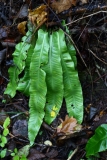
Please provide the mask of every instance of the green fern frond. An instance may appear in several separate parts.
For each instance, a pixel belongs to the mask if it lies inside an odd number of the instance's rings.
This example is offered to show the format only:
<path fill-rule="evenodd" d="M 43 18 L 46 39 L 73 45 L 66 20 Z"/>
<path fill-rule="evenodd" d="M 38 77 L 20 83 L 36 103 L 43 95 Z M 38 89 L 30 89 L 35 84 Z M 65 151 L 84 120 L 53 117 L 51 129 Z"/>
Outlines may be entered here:
<path fill-rule="evenodd" d="M 76 62 L 72 60 L 75 60 L 75 58 L 72 59 L 71 56 L 72 58 L 72 48 L 71 48 L 68 50 L 67 46 L 64 40 L 65 38 L 65 36 L 62 30 L 59 31 L 60 37 L 60 43 L 62 51 L 62 57 L 61 55 L 62 63 L 63 72 L 64 84 L 64 95 L 66 103 L 67 109 L 68 114 L 69 112 L 69 116 L 72 116 L 76 118 L 79 124 L 80 123 L 81 123 L 83 119 L 83 99 L 81 85 L 79 79 L 77 70 L 75 70 L 75 66 Z M 73 51 L 73 57 L 74 55 L 74 49 Z M 71 53 L 68 52 L 70 51 Z"/>
<path fill-rule="evenodd" d="M 31 41 L 28 40 L 28 36 L 31 40 L 32 35 L 31 28 L 30 28 L 27 34 L 22 38 L 22 42 L 17 45 L 15 50 L 13 54 L 13 60 L 15 65 L 9 69 L 9 75 L 10 81 L 4 93 L 9 95 L 14 98 L 17 90 L 30 97 L 29 100 L 29 111 L 30 115 L 28 125 L 28 136 L 30 141 L 30 145 L 33 145 L 35 138 L 37 135 L 42 123 L 44 118 L 45 122 L 49 124 L 55 119 L 58 114 L 62 104 L 63 98 L 65 98 L 67 109 L 69 116 L 75 117 L 80 124 L 83 119 L 83 102 L 82 91 L 78 75 L 76 66 L 77 66 L 76 54 L 74 46 L 67 41 L 67 44 L 66 44 L 64 32 L 61 30 L 56 31 L 51 34 L 44 30 L 40 29 L 35 33 L 33 33 L 33 40 Z M 19 74 L 21 77 L 23 70 L 23 76 L 19 79 Z"/>
<path fill-rule="evenodd" d="M 30 66 L 31 60 L 34 50 L 35 45 L 37 38 L 37 34 L 34 34 L 32 38 L 32 40 L 29 48 L 27 52 L 27 57 L 25 63 L 24 76 L 21 78 L 20 79 L 18 83 L 17 90 L 21 92 L 27 96 L 31 96 L 29 94 L 30 80 Z"/>
<path fill-rule="evenodd" d="M 5 94 L 7 94 L 11 96 L 12 97 L 14 97 L 16 93 L 16 89 L 19 81 L 19 77 L 18 77 L 20 73 L 24 70 L 25 66 L 25 61 L 27 57 L 27 52 L 30 46 L 30 43 L 27 43 L 26 41 L 29 35 L 30 37 L 32 33 L 28 31 L 26 35 L 26 37 L 25 35 L 22 39 L 22 43 L 21 41 L 20 43 L 16 45 L 15 50 L 13 54 L 13 58 L 14 66 L 10 67 L 8 73 L 9 73 L 9 77 L 10 81 L 4 93 Z"/>
<path fill-rule="evenodd" d="M 49 61 L 47 65 L 43 68 L 46 73 L 47 92 L 46 100 L 45 115 L 45 122 L 47 122 L 49 124 L 55 119 L 61 107 L 63 99 L 63 76 L 61 62 L 60 54 L 61 56 L 60 41 L 59 43 L 60 39 L 59 34 L 58 32 L 53 32 L 51 36 L 50 34 L 50 42 L 49 47 L 50 45 L 49 56 Z"/>
<path fill-rule="evenodd" d="M 43 120 L 45 114 L 44 109 L 46 101 L 47 86 L 46 85 L 46 73 L 42 70 L 41 66 L 44 66 L 48 61 L 48 54 L 49 46 L 48 37 L 48 33 L 40 29 L 38 32 L 38 38 L 36 42 L 36 46 L 35 46 L 31 61 L 30 68 L 30 81 L 31 81 L 29 90 L 30 96 L 29 104 L 30 110 L 30 116 L 28 124 L 28 134 L 31 146 L 34 142 L 34 140 L 36 136 L 37 135 Z"/>

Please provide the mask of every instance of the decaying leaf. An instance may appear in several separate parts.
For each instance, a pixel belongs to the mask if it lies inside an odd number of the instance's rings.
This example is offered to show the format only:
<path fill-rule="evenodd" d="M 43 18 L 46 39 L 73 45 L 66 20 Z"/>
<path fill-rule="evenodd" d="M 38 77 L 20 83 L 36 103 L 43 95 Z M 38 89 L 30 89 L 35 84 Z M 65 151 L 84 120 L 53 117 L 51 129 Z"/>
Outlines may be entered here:
<path fill-rule="evenodd" d="M 24 22 L 19 23 L 17 27 L 19 31 L 22 35 L 25 35 L 26 33 L 25 29 L 26 31 L 26 25 L 27 21 L 22 21 Z"/>
<path fill-rule="evenodd" d="M 59 13 L 65 10 L 68 10 L 70 7 L 75 6 L 76 6 L 76 1 L 78 0 L 60 0 L 58 1 L 54 1 L 51 6 L 56 12 L 57 13 Z"/>
<path fill-rule="evenodd" d="M 29 19 L 35 26 L 39 26 L 39 25 L 44 23 L 47 19 L 47 16 L 46 7 L 47 9 L 46 5 L 41 5 L 41 6 L 33 10 L 29 10 L 29 16 L 28 14 Z"/>
<path fill-rule="evenodd" d="M 57 133 L 64 133 L 66 135 L 73 134 L 71 133 L 78 132 L 81 128 L 82 126 L 79 124 L 77 124 L 77 120 L 74 118 L 73 117 L 69 118 L 67 114 L 64 121 L 62 121 L 62 122 L 57 128 Z"/>

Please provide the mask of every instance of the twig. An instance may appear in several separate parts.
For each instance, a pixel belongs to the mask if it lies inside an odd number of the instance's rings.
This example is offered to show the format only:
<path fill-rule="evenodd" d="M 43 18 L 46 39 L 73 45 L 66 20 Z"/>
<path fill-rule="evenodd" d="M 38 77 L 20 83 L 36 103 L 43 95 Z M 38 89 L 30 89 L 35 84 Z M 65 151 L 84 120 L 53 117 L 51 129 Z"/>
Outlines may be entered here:
<path fill-rule="evenodd" d="M 107 65 L 107 63 L 106 62 L 102 60 L 94 54 L 92 50 L 88 49 L 88 51 L 92 53 L 97 59 L 106 65 Z"/>
<path fill-rule="evenodd" d="M 78 19 L 69 23 L 65 24 L 66 25 L 68 26 L 69 25 L 77 22 L 81 20 L 95 15 L 101 13 L 107 13 L 107 11 L 98 11 L 98 12 L 85 16 Z"/>
<path fill-rule="evenodd" d="M 68 158 L 67 160 L 71 160 L 71 159 L 78 150 L 78 146 Z"/>
<path fill-rule="evenodd" d="M 52 133 L 54 133 L 56 131 L 44 122 L 42 124 L 43 127 Z"/>
<path fill-rule="evenodd" d="M 13 119 L 17 117 L 22 114 L 24 113 L 19 113 L 17 114 L 12 116 L 11 119 Z"/>

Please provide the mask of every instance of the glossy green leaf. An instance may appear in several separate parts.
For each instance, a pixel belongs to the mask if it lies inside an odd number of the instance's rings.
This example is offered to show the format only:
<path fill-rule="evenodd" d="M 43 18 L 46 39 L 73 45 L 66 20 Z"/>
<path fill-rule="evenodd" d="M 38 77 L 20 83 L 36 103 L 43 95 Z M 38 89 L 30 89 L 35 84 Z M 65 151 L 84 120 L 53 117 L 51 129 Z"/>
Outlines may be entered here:
<path fill-rule="evenodd" d="M 6 156 L 7 149 L 3 149 L 0 153 L 0 157 L 3 158 Z"/>
<path fill-rule="evenodd" d="M 3 125 L 4 130 L 6 128 L 10 125 L 10 119 L 11 118 L 7 117 L 4 122 Z"/>
<path fill-rule="evenodd" d="M 38 32 L 38 37 L 35 48 L 34 49 L 34 53 L 33 53 L 31 62 L 30 67 L 30 81 L 31 81 L 29 90 L 30 96 L 29 104 L 30 108 L 30 116 L 28 124 L 28 134 L 30 142 L 30 144 L 31 146 L 34 142 L 36 135 L 37 135 L 43 120 L 45 113 L 44 114 L 44 109 L 46 101 L 47 86 L 46 85 L 46 73 L 41 69 L 41 65 L 42 66 L 48 62 L 48 51 L 49 47 L 48 38 L 48 33 L 40 29 Z"/>
<path fill-rule="evenodd" d="M 12 155 L 14 158 L 15 154 L 16 153 L 11 153 L 11 157 Z"/>
<path fill-rule="evenodd" d="M 20 158 L 21 157 L 24 155 L 26 157 L 27 157 L 29 153 L 30 145 L 27 145 L 25 146 L 20 149 L 19 150 L 17 154 Z"/>
<path fill-rule="evenodd" d="M 31 44 L 27 52 L 27 56 L 25 64 L 24 76 L 21 78 L 20 78 L 17 88 L 17 90 L 21 92 L 27 96 L 29 96 L 29 92 L 30 82 L 30 65 L 33 52 L 35 44 L 37 38 L 36 35 L 34 35 L 32 40 L 31 43 Z"/>
<path fill-rule="evenodd" d="M 14 150 L 15 155 L 16 154 L 18 153 L 18 149 L 16 147 Z"/>
<path fill-rule="evenodd" d="M 22 160 L 28 160 L 24 155 L 19 159 Z"/>
<path fill-rule="evenodd" d="M 5 136 L 1 136 L 0 143 L 1 141 L 0 146 L 3 147 L 4 147 L 7 142 L 7 138 Z"/>
<path fill-rule="evenodd" d="M 35 138 L 38 133 L 42 123 L 43 119 L 49 124 L 56 118 L 61 107 L 64 96 L 66 102 L 67 108 L 69 115 L 75 117 L 81 124 L 83 117 L 83 103 L 81 86 L 78 78 L 78 74 L 76 70 L 76 65 L 77 65 L 75 53 L 75 48 L 67 42 L 67 46 L 65 40 L 65 36 L 62 30 L 56 31 L 48 35 L 48 32 L 41 29 L 37 30 L 38 33 L 37 38 L 35 33 L 33 33 L 33 39 L 31 42 L 32 36 L 32 27 L 29 27 L 29 30 L 26 36 L 24 36 L 22 42 L 17 45 L 15 51 L 13 55 L 13 60 L 15 65 L 9 69 L 9 73 L 10 81 L 4 93 L 12 97 L 16 94 L 16 90 L 17 90 L 30 97 L 29 102 L 29 106 L 30 110 L 29 111 L 30 115 L 28 125 L 28 136 L 30 141 L 30 145 L 33 145 Z"/>
<path fill-rule="evenodd" d="M 71 41 L 67 41 L 67 45 L 68 51 L 71 56 L 71 60 L 72 59 L 74 63 L 75 69 L 78 69 L 76 68 L 77 66 L 77 60 L 76 55 L 76 51 L 74 47 L 70 42 Z"/>
<path fill-rule="evenodd" d="M 95 131 L 95 134 L 89 139 L 85 149 L 86 149 L 86 156 L 88 157 L 92 155 L 94 155 L 99 152 L 101 152 L 107 150 L 107 124 L 102 124 L 102 125 L 98 127 Z"/>
<path fill-rule="evenodd" d="M 31 32 L 28 31 L 26 35 L 27 36 L 25 36 L 22 38 L 22 42 L 18 43 L 15 48 L 15 50 L 13 54 L 13 58 L 14 66 L 10 67 L 8 73 L 9 71 L 9 76 L 10 82 L 9 82 L 7 87 L 4 93 L 5 94 L 7 94 L 11 96 L 12 97 L 14 97 L 16 93 L 16 89 L 19 81 L 19 77 L 18 77 L 20 73 L 24 70 L 25 66 L 25 61 L 27 56 L 27 52 L 30 46 L 30 43 L 26 43 L 28 42 L 26 41 L 29 36 L 31 36 Z"/>
<path fill-rule="evenodd" d="M 3 131 L 3 135 L 6 136 L 10 133 L 9 132 L 8 128 L 5 128 Z"/>
<path fill-rule="evenodd" d="M 77 64 L 76 51 L 74 45 L 72 45 L 70 37 L 66 36 L 65 38 L 67 43 L 67 46 L 69 53 L 70 54 L 75 66 L 75 70 L 77 66 Z M 65 21 L 63 21 L 63 25 L 65 25 L 66 27 L 66 32 L 70 35 L 69 29 L 67 27 L 65 24 Z"/>
<path fill-rule="evenodd" d="M 63 75 L 62 70 L 60 54 L 61 55 L 60 41 L 60 37 L 58 32 L 53 32 L 51 36 L 50 37 L 50 41 L 49 60 L 48 64 L 44 67 L 44 69 L 46 73 L 47 92 L 47 100 L 45 110 L 45 122 L 47 122 L 49 124 L 55 119 L 61 107 L 63 98 Z"/>
<path fill-rule="evenodd" d="M 20 157 L 17 155 L 16 154 L 13 158 L 13 160 L 20 160 Z"/>
<path fill-rule="evenodd" d="M 62 30 L 59 30 L 60 38 L 60 42 L 62 54 L 61 58 L 62 60 L 63 75 L 64 83 L 64 95 L 66 103 L 67 109 L 68 114 L 69 112 L 69 116 L 72 116 L 77 119 L 78 123 L 81 123 L 83 119 L 83 99 L 81 85 L 79 80 L 78 73 L 75 69 L 75 64 L 77 63 L 74 63 L 71 55 L 72 53 L 69 53 L 68 49 L 65 42 L 65 36 Z M 73 50 L 73 55 L 74 55 L 74 51 Z"/>

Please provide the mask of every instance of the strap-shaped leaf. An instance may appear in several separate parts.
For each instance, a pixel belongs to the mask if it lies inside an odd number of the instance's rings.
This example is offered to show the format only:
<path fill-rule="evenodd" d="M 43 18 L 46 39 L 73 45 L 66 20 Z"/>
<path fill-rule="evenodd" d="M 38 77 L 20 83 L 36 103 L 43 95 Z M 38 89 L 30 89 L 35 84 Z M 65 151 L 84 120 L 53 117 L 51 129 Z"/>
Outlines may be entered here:
<path fill-rule="evenodd" d="M 49 56 L 49 60 L 48 64 L 44 67 L 44 69 L 46 73 L 47 92 L 47 101 L 45 109 L 45 122 L 47 122 L 49 124 L 54 120 L 58 113 L 61 107 L 63 98 L 63 77 L 60 54 L 61 54 L 60 43 L 60 37 L 58 32 L 53 32 L 51 36 L 50 34 L 50 45 Z"/>
<path fill-rule="evenodd" d="M 28 31 L 26 35 L 26 37 L 25 35 L 22 39 L 22 43 L 21 41 L 18 45 L 17 43 L 15 50 L 13 54 L 13 58 L 14 66 L 10 67 L 8 73 L 9 71 L 9 76 L 10 82 L 9 82 L 7 87 L 4 93 L 5 94 L 7 94 L 11 96 L 12 97 L 14 97 L 16 93 L 16 89 L 18 84 L 19 79 L 18 75 L 24 70 L 25 64 L 25 60 L 27 56 L 27 52 L 30 46 L 30 43 L 26 43 L 28 42 L 26 41 L 29 35 L 30 36 L 31 36 L 31 32 Z"/>
<path fill-rule="evenodd" d="M 30 116 L 28 124 L 28 134 L 31 146 L 33 144 L 36 136 L 39 130 L 43 120 L 44 116 L 44 109 L 46 101 L 47 86 L 46 85 L 46 74 L 41 68 L 41 64 L 42 66 L 48 62 L 48 54 L 49 46 L 48 37 L 48 33 L 40 29 L 38 32 L 38 37 L 35 48 L 34 49 L 34 53 L 33 53 L 31 62 L 30 67 L 30 78 L 31 80 L 29 92 L 30 92 L 30 98 L 29 102 L 30 110 Z"/>
<path fill-rule="evenodd" d="M 76 70 L 77 68 L 76 69 L 77 66 L 77 60 L 76 55 L 76 51 L 73 45 L 68 41 L 67 42 L 68 52 L 70 53 L 72 61 L 74 62 L 75 68 Z"/>
<path fill-rule="evenodd" d="M 69 116 L 72 116 L 76 118 L 79 124 L 80 123 L 81 123 L 83 119 L 83 99 L 81 85 L 79 80 L 77 71 L 75 70 L 75 66 L 70 54 L 69 53 L 68 49 L 67 48 L 66 44 L 64 40 L 65 39 L 64 34 L 62 30 L 59 31 L 60 37 L 60 42 L 62 53 L 62 65 L 63 69 L 64 85 L 64 95 L 67 107 L 67 111 L 69 114 Z"/>
<path fill-rule="evenodd" d="M 27 52 L 27 56 L 25 64 L 24 75 L 19 81 L 17 88 L 17 90 L 28 96 L 29 96 L 29 92 L 30 82 L 30 65 L 32 56 L 34 49 L 35 44 L 37 37 L 36 35 L 33 35 L 32 39 L 33 38 L 31 42 L 31 44 Z"/>
<path fill-rule="evenodd" d="M 107 150 L 107 124 L 102 124 L 102 125 L 98 127 L 95 131 L 95 133 L 89 140 L 87 144 L 85 150 L 86 148 L 86 156 L 88 157 L 92 155 L 94 155 L 99 152 L 101 152 Z"/>

